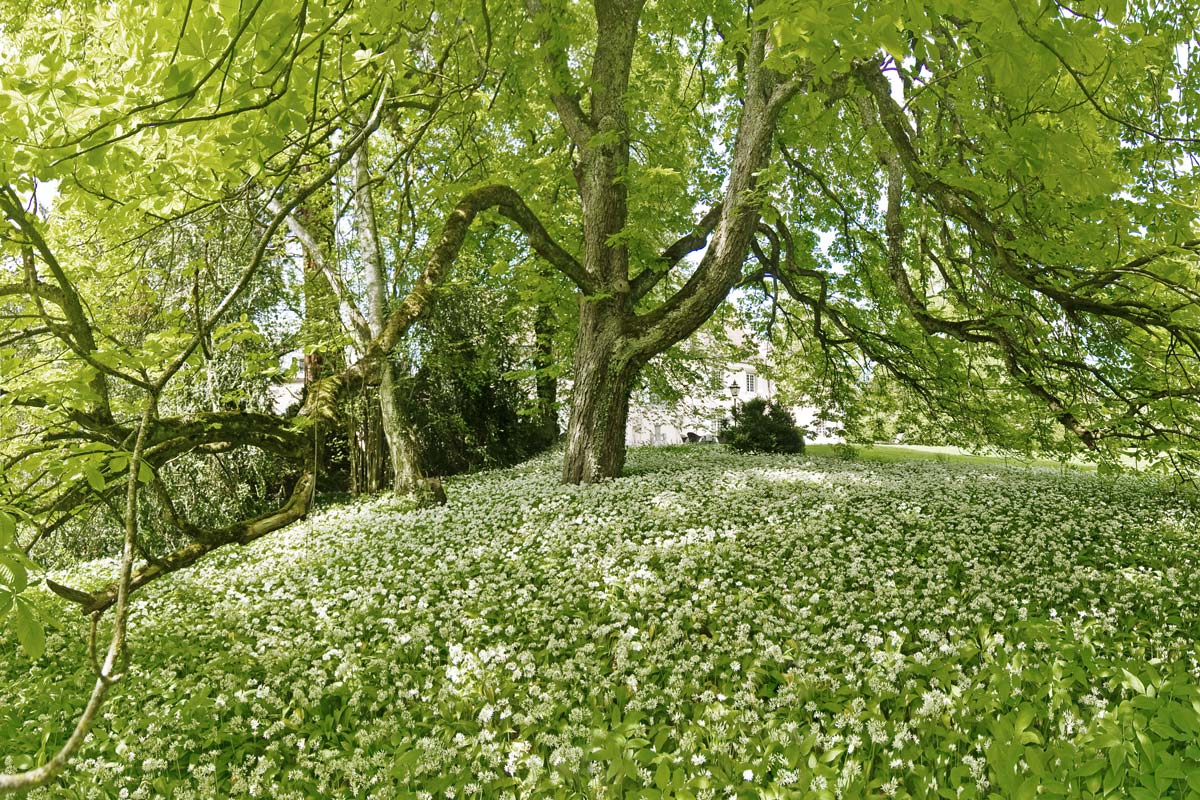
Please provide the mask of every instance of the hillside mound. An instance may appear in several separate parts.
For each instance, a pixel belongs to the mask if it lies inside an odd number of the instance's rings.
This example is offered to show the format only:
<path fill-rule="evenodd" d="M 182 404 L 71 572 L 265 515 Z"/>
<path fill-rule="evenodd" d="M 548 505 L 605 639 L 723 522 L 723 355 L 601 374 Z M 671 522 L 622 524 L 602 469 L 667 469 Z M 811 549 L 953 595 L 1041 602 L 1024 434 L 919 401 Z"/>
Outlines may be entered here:
<path fill-rule="evenodd" d="M 65 782 L 30 796 L 62 798 L 361 797 L 944 797 L 1121 795 L 1186 797 L 1200 793 L 1200 677 L 1195 644 L 1200 637 L 1200 506 L 1149 481 L 1050 470 L 733 455 L 716 446 L 635 449 L 625 477 L 588 488 L 557 485 L 554 459 L 451 481 L 449 505 L 418 511 L 387 497 L 334 507 L 243 549 L 226 550 L 137 594 L 132 617 L 133 668 Z M 0 750 L 9 769 L 43 757 L 65 736 L 90 684 L 83 621 L 64 608 L 45 655 L 33 666 L 15 651 L 0 658 Z M 55 576 L 76 586 L 101 579 L 113 566 L 102 561 Z"/>

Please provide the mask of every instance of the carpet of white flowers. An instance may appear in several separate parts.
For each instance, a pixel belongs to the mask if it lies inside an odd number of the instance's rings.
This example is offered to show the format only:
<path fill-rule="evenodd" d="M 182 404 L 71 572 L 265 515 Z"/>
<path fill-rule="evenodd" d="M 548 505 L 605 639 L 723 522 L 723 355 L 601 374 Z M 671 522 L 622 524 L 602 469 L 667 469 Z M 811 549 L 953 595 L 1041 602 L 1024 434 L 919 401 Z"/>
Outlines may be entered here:
<path fill-rule="evenodd" d="M 242 550 L 229 550 L 139 593 L 132 616 L 133 667 L 65 781 L 32 797 L 517 798 L 1200 797 L 1200 503 L 1148 481 L 1053 471 L 732 455 L 717 446 L 634 450 L 626 477 L 591 488 L 558 486 L 554 459 L 450 482 L 448 506 L 416 511 L 391 498 L 333 507 Z M 58 607 L 62 624 L 39 663 L 7 650 L 0 659 L 0 765 L 12 770 L 42 759 L 63 739 L 90 686 L 82 619 Z M 113 565 L 97 562 L 57 576 L 78 586 L 99 580 Z"/>

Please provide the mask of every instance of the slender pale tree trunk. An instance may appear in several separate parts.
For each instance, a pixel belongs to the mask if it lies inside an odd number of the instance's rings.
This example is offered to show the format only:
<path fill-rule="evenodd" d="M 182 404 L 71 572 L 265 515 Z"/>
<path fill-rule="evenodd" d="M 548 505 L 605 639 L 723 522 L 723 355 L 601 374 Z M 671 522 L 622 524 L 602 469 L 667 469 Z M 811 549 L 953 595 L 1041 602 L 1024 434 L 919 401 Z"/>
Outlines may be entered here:
<path fill-rule="evenodd" d="M 400 495 L 418 493 L 425 488 L 427 481 L 419 462 L 420 451 L 419 440 L 399 394 L 399 367 L 392 358 L 384 358 L 379 365 L 381 422 L 393 471 L 393 490 Z M 378 231 L 368 167 L 369 156 L 368 145 L 364 145 L 354 156 L 355 192 L 354 196 L 356 231 L 363 263 L 367 301 L 367 320 L 371 337 L 378 337 L 383 331 L 388 312 L 388 284 L 378 240 Z"/>

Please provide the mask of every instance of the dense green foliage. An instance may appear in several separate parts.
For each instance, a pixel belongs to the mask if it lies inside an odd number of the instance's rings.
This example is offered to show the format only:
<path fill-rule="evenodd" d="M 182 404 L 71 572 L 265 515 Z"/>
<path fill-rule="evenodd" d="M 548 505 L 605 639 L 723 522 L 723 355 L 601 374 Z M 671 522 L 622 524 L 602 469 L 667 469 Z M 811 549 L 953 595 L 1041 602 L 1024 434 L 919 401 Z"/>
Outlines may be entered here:
<path fill-rule="evenodd" d="M 725 455 L 719 448 L 637 449 L 628 476 L 586 490 L 555 485 L 553 460 L 453 481 L 449 506 L 417 511 L 392 498 L 327 509 L 263 542 L 222 554 L 141 592 L 133 610 L 134 671 L 65 784 L 33 796 L 104 798 L 127 788 L 131 798 L 372 796 L 459 797 L 833 798 L 841 797 L 1194 797 L 1200 790 L 1199 596 L 1194 578 L 1200 561 L 1200 506 L 1194 496 L 1169 494 L 1150 481 L 1050 470 Z M 38 663 L 13 653 L 0 662 L 0 735 L 11 767 L 53 745 L 78 703 L 78 683 L 86 678 L 82 619 L 61 608 L 62 623 Z M 57 575 L 81 583 L 110 569 L 98 562 Z"/>
<path fill-rule="evenodd" d="M 531 412 L 528 397 L 499 371 L 470 375 L 460 373 L 425 370 L 414 376 L 413 396 L 417 401 L 412 416 L 422 438 L 421 465 L 428 475 L 450 475 L 515 464 L 545 449 L 553 443 Z"/>
<path fill-rule="evenodd" d="M 399 384 L 422 444 L 420 453 L 423 470 L 429 475 L 448 475 L 522 462 L 553 443 L 537 416 L 531 385 L 529 347 L 522 339 L 528 328 L 519 319 L 527 314 L 513 298 L 513 290 L 485 272 L 460 270 L 462 279 L 441 292 L 437 315 L 414 331 L 419 368 Z"/>
<path fill-rule="evenodd" d="M 670 383 L 686 342 L 736 290 L 773 339 L 791 390 L 853 426 L 873 426 L 868 406 L 896 409 L 894 430 L 951 429 L 959 437 L 1031 451 L 1087 448 L 1108 466 L 1131 453 L 1183 472 L 1200 466 L 1200 9 L 1193 0 L 0 0 L 0 608 L 29 653 L 41 648 L 24 551 L 121 529 L 122 566 L 93 592 L 57 588 L 87 612 L 115 609 L 105 665 L 81 719 L 86 728 L 124 661 L 127 589 L 187 568 L 215 549 L 249 543 L 306 516 L 336 447 L 322 445 L 322 429 L 342 429 L 351 487 L 383 486 L 383 428 L 396 492 L 432 496 L 419 466 L 422 445 L 451 469 L 519 458 L 530 434 L 546 435 L 558 389 L 547 379 L 570 378 L 562 481 L 601 482 L 622 475 L 630 391 Z M 1042 642 L 1069 659 L 1087 659 L 1086 630 L 1004 622 L 1004 644 L 972 628 L 980 653 L 957 651 L 969 679 L 991 684 L 1001 708 L 974 690 L 918 673 L 875 697 L 890 714 L 921 690 L 922 709 L 962 700 L 965 742 L 1000 763 L 996 741 L 1033 736 L 1066 781 L 1093 767 L 1075 759 L 1092 751 L 1050 694 L 1052 728 L 1031 730 L 1010 686 L 995 683 L 1021 671 L 1010 644 Z M 480 559 L 477 585 L 461 596 L 517 606 L 525 593 L 494 548 L 533 536 L 552 560 L 568 557 L 564 526 L 531 510 L 527 529 L 491 528 L 476 550 L 335 553 L 360 582 L 391 568 L 422 574 L 424 591 L 461 554 Z M 653 664 L 674 703 L 705 691 L 707 667 L 654 655 L 628 673 L 590 652 L 520 716 L 585 695 L 594 706 L 635 702 L 618 680 Z M 839 781 L 883 777 L 871 749 L 775 734 L 785 761 L 771 765 L 764 742 L 724 742 L 692 766 L 749 781 L 798 767 L 786 747 L 796 744 L 837 766 Z M 799 580 L 785 557 L 764 561 L 716 543 L 704 570 L 730 579 L 717 604 L 768 574 L 775 591 Z M 1115 787 L 1170 792 L 1190 754 L 1155 745 L 1121 769 L 1108 749 Z M 664 793 L 690 781 L 681 750 L 653 737 L 647 780 L 604 742 L 608 786 L 636 774 Z M 442 706 L 413 711 L 385 739 L 397 750 L 471 722 L 451 690 Z M 275 414 L 267 386 L 284 376 L 281 355 L 301 349 L 307 366 L 305 406 L 294 415 Z M 524 769 L 546 751 L 594 752 L 577 719 L 515 756 L 512 779 L 540 785 Z M 489 271 L 486 313 L 458 317 L 445 300 L 466 263 Z M 447 639 L 414 656 L 388 640 L 389 663 L 413 665 L 420 689 L 432 688 Z M 512 508 L 531 498 L 570 498 L 581 516 L 634 513 L 604 502 L 620 483 L 588 497 L 524 488 Z M 1100 622 L 1097 675 L 1143 658 Z M 424 743 L 386 773 L 399 782 L 435 774 L 437 747 Z M 868 538 L 875 584 L 915 538 Z M 1089 479 L 1072 478 L 1064 502 L 1080 525 L 1093 523 L 1082 501 L 1106 507 Z M 705 517 L 714 528 L 766 537 L 736 495 L 729 518 Z M 955 554 L 987 539 L 939 519 L 936 541 Z M 985 509 L 993 535 L 1029 530 L 1002 501 Z M 1028 569 L 1045 584 L 1067 567 L 1051 543 Z M 995 587 L 954 585 L 930 602 L 972 605 Z M 879 518 L 903 519 L 905 499 L 857 498 Z M 771 698 L 837 686 L 776 677 Z M 380 426 L 346 420 L 347 407 L 374 396 Z M 594 640 L 613 633 L 596 621 L 609 606 L 575 608 Z M 993 711 L 1018 715 L 979 746 L 980 727 Z M 452 608 L 437 605 L 436 635 L 457 635 Z M 801 526 L 759 545 L 783 551 L 804 538 Z M 774 617 L 722 609 L 757 632 Z M 0 792 L 52 777 L 0 775 Z M 1008 769 L 973 776 L 1013 793 Z M 929 617 L 936 635 L 962 633 L 958 621 Z M 561 756 L 550 765 L 565 781 L 581 759 Z M 624 539 L 648 547 L 639 524 L 618 525 Z M 976 497 L 958 497 L 953 513 L 982 513 Z M 748 689 L 721 676 L 719 695 L 742 697 Z M 804 653 L 800 627 L 775 644 Z M 195 776 L 225 774 L 230 764 L 199 764 Z M 880 622 L 878 636 L 923 637 Z M 573 586 L 537 574 L 561 599 Z M 855 671 L 853 649 L 827 668 Z M 697 576 L 683 555 L 670 576 Z M 773 502 L 771 488 L 754 486 L 759 506 Z M 178 675 L 152 683 L 186 693 Z M 1174 628 L 1146 632 L 1172 647 Z M 1112 684 L 1100 700 L 1120 715 Z M 541 423 L 524 425 L 526 400 Z"/>
<path fill-rule="evenodd" d="M 775 172 L 776 232 L 760 239 L 761 295 L 776 299 L 757 318 L 764 331 L 771 326 L 794 383 L 813 403 L 841 409 L 850 423 L 873 412 L 882 372 L 907 395 L 901 426 L 909 430 L 932 418 L 948 442 L 985 441 L 1001 446 L 1050 451 L 1094 446 L 1102 457 L 1130 448 L 1173 465 L 1196 450 L 1194 413 L 1200 352 L 1197 324 L 1197 131 L 1200 72 L 1196 3 L 905 2 L 808 4 L 774 0 L 756 5 L 765 19 L 786 9 L 773 33 L 781 46 L 771 56 L 791 65 L 810 58 L 835 87 L 828 103 L 810 95 L 796 99 L 780 137 L 782 163 Z M 868 76 L 858 58 L 884 67 Z M 1153 239 L 1162 247 L 1134 256 Z"/>
<path fill-rule="evenodd" d="M 733 407 L 733 424 L 721 432 L 720 440 L 735 450 L 743 452 L 800 453 L 805 449 L 801 431 L 797 426 L 790 410 L 782 404 L 757 397 Z"/>

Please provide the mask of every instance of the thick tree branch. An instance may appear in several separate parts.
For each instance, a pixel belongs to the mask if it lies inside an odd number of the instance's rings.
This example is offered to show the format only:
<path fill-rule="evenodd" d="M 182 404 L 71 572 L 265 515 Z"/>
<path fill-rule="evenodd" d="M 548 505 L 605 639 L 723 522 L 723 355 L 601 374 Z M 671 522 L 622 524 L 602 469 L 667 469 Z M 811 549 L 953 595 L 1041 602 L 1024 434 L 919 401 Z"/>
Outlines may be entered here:
<path fill-rule="evenodd" d="M 533 248 L 551 263 L 559 262 L 582 278 L 582 272 L 573 258 L 554 243 L 536 218 L 512 188 L 489 185 L 468 194 L 450 214 L 438 244 L 408 297 L 389 314 L 383 332 L 369 343 L 362 359 L 339 374 L 321 380 L 311 386 L 303 414 L 311 419 L 332 416 L 342 389 L 366 378 L 380 359 L 394 347 L 402 334 L 429 311 L 435 291 L 450 270 L 476 214 L 493 207 L 524 229 Z M 271 416 L 230 412 L 156 421 L 146 429 L 144 451 L 147 462 L 159 464 L 202 445 L 220 443 L 252 444 L 294 458 L 311 459 L 304 434 L 286 420 Z M 286 504 L 275 511 L 213 531 L 189 526 L 188 533 L 196 541 L 139 569 L 130 582 L 132 592 L 161 576 L 193 564 L 204 555 L 227 544 L 245 544 L 303 517 L 308 511 L 315 482 L 313 465 L 309 463 Z M 65 587 L 50 588 L 80 604 L 87 613 L 101 612 L 113 605 L 119 588 L 114 584 L 87 594 Z M 110 438 L 130 434 L 117 426 L 110 426 Z"/>
<path fill-rule="evenodd" d="M 312 385 L 302 413 L 313 418 L 331 417 L 338 395 L 347 388 L 365 381 L 380 360 L 386 357 L 410 328 L 430 311 L 436 291 L 450 272 L 475 217 L 484 210 L 493 209 L 518 225 L 525 233 L 530 246 L 548 262 L 573 280 L 582 291 L 591 291 L 593 284 L 576 259 L 560 247 L 550 236 L 536 216 L 512 188 L 498 184 L 475 189 L 464 196 L 448 216 L 437 244 L 430 253 L 424 269 L 405 298 L 388 315 L 381 332 L 367 345 L 360 360 L 337 375 L 321 379 Z"/>
<path fill-rule="evenodd" d="M 888 272 L 903 304 L 927 334 L 944 333 L 962 341 L 994 344 L 998 347 L 1009 374 L 1031 394 L 1046 403 L 1060 423 L 1090 448 L 1096 447 L 1098 438 L 1096 432 L 1084 424 L 1061 397 L 1035 376 L 1028 365 L 1033 357 L 1004 327 L 991 320 L 948 320 L 931 313 L 923 298 L 917 297 L 911 286 L 903 261 L 904 230 L 901 213 L 903 179 L 905 173 L 904 152 L 916 159 L 916 151 L 909 137 L 911 129 L 899 119 L 898 105 L 889 93 L 884 99 L 881 75 L 874 68 L 862 73 L 876 102 L 873 106 L 864 98 L 860 106 L 864 126 L 871 132 L 881 125 L 890 135 L 885 141 L 896 146 L 890 149 L 877 135 L 870 137 L 877 156 L 886 167 L 887 202 L 885 214 Z M 1001 249 L 990 224 L 977 213 L 973 213 L 993 235 L 997 250 Z M 882 120 L 885 110 L 891 123 Z M 874 116 L 877 108 L 881 116 Z"/>
<path fill-rule="evenodd" d="M 661 305 L 636 319 L 631 328 L 634 350 L 650 355 L 689 335 L 703 319 L 707 319 L 728 294 L 731 288 L 741 282 L 744 263 L 749 254 L 759 220 L 761 199 L 755 195 L 759 173 L 768 162 L 778 117 L 785 99 L 761 87 L 779 85 L 778 78 L 757 63 L 762 56 L 753 47 L 747 73 L 747 88 L 724 195 L 710 241 L 701 262 L 685 284 Z M 799 91 L 805 83 L 788 81 L 791 93 Z M 765 45 L 760 41 L 756 46 L 760 51 Z"/>
<path fill-rule="evenodd" d="M 631 292 L 634 303 L 643 298 L 686 256 L 705 247 L 720 218 L 723 203 L 718 202 L 713 205 L 692 230 L 665 249 L 657 263 L 641 271 L 631 282 Z"/>
<path fill-rule="evenodd" d="M 214 531 L 193 529 L 188 532 L 201 540 L 143 568 L 131 579 L 127 578 L 92 594 L 92 601 L 82 604 L 87 612 L 99 612 L 108 608 L 128 591 L 133 591 L 162 575 L 190 565 L 208 552 L 229 543 L 246 543 L 301 518 L 307 513 L 315 483 L 315 468 L 310 462 L 288 501 L 281 509 Z M 254 444 L 294 456 L 306 451 L 297 449 L 302 439 L 298 431 L 287 429 L 286 423 L 273 417 L 253 418 L 239 431 L 235 419 L 246 422 L 244 414 L 233 414 L 230 419 L 216 423 L 210 419 L 174 420 L 160 426 L 145 420 L 139 429 L 136 459 L 162 463 L 177 455 L 208 443 L 233 441 L 233 434 L 240 433 L 237 444 Z M 158 377 L 149 393 L 155 398 L 246 287 L 264 259 L 269 242 L 291 212 L 338 172 L 379 124 L 386 95 L 384 82 L 366 123 L 347 143 L 336 159 L 313 181 L 305 185 L 285 204 L 280 204 L 258 241 L 256 249 L 238 281 L 204 321 L 189 343 Z M 156 441 L 151 438 L 152 430 L 163 437 Z M 278 424 L 261 425 L 266 419 Z M 255 431 L 264 431 L 260 438 Z"/>
<path fill-rule="evenodd" d="M 990 220 L 987 203 L 974 192 L 950 185 L 934 177 L 925 169 L 913 140 L 915 136 L 899 105 L 891 95 L 887 82 L 876 66 L 863 64 L 857 68 L 856 75 L 871 95 L 878 114 L 879 127 L 886 133 L 890 148 L 877 141 L 872 144 L 877 150 L 894 149 L 916 191 L 927 197 L 944 214 L 965 224 L 992 256 L 1002 273 L 1023 287 L 1051 300 L 1068 314 L 1083 313 L 1102 318 L 1120 319 L 1144 330 L 1165 330 L 1176 336 L 1200 358 L 1200 333 L 1173 320 L 1173 309 L 1154 305 L 1143 299 L 1113 299 L 1109 296 L 1078 293 L 1052 282 L 1046 270 L 1038 268 L 1035 260 L 1017 251 L 1012 244 L 1015 238 L 1003 225 Z M 1109 286 L 1118 279 L 1105 277 L 1092 282 L 1092 286 Z M 1172 288 L 1174 283 L 1160 277 L 1156 282 L 1165 287 Z M 1189 293 L 1189 288 L 1181 286 L 1179 292 L 1183 297 Z M 1111 270 L 1103 270 L 1099 274 L 1107 276 Z"/>
<path fill-rule="evenodd" d="M 147 435 L 146 460 L 156 467 L 160 467 L 182 454 L 204 445 L 225 443 L 237 446 L 252 446 L 292 459 L 300 458 L 311 443 L 301 427 L 293 420 L 275 415 L 246 412 L 212 412 L 157 420 Z M 114 439 L 121 433 L 121 428 L 112 428 Z"/>
<path fill-rule="evenodd" d="M 595 126 L 582 110 L 579 91 L 574 85 L 565 48 L 553 37 L 554 25 L 551 14 L 540 0 L 527 0 L 526 7 L 529 16 L 540 28 L 538 43 L 549 73 L 551 99 L 569 137 L 576 146 L 582 149 L 596 133 Z"/>
<path fill-rule="evenodd" d="M 98 398 L 94 412 L 110 420 L 112 416 L 108 387 L 102 375 L 111 374 L 143 388 L 147 385 L 139 378 L 114 369 L 97 361 L 94 357 L 97 347 L 92 325 L 79 298 L 77 290 L 43 236 L 33 216 L 26 211 L 12 187 L 4 184 L 0 189 L 0 210 L 18 230 L 25 239 L 25 281 L 28 295 L 37 302 L 47 324 L 68 347 L 98 372 L 90 383 Z M 51 321 L 39 304 L 44 295 L 61 308 L 68 324 L 64 330 Z M 32 257 L 35 250 L 49 270 L 55 284 L 52 290 L 39 280 Z"/>
<path fill-rule="evenodd" d="M 564 249 L 552 238 L 539 219 L 514 190 L 503 186 L 493 186 L 480 190 L 487 196 L 493 198 L 496 211 L 517 225 L 525 234 L 531 248 L 551 265 L 572 281 L 580 291 L 587 292 L 596 290 L 596 284 L 576 258 Z"/>
<path fill-rule="evenodd" d="M 158 578 L 196 563 L 203 556 L 221 547 L 231 544 L 245 545 L 302 518 L 308 511 L 315 482 L 311 466 L 298 480 L 287 503 L 279 509 L 252 519 L 219 529 L 209 531 L 193 529 L 189 532 L 197 541 L 149 563 L 132 573 L 129 583 L 129 592 L 135 591 Z M 115 583 L 95 591 L 88 593 L 51 583 L 50 588 L 61 596 L 79 604 L 84 614 L 103 613 L 117 601 L 120 587 Z"/>

